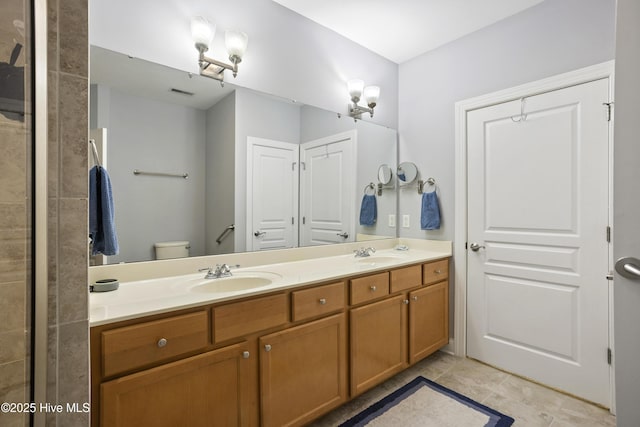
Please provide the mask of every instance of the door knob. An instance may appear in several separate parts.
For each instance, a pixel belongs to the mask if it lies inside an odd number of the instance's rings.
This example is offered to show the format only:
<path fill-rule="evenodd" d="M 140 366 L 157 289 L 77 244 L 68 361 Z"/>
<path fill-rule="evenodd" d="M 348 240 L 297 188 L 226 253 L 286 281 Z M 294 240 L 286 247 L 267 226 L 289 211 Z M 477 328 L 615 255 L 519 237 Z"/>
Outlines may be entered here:
<path fill-rule="evenodd" d="M 629 279 L 634 279 L 636 280 L 640 279 L 640 260 L 636 258 L 629 257 L 625 257 L 618 260 L 615 265 L 615 270 L 622 276 Z"/>
<path fill-rule="evenodd" d="M 472 251 L 476 252 L 480 249 L 485 249 L 485 246 L 474 242 L 475 243 L 471 243 L 470 246 L 469 246 Z"/>
<path fill-rule="evenodd" d="M 341 237 L 346 239 L 347 237 L 348 239 L 349 235 L 347 232 L 343 232 L 341 233 L 337 233 L 337 236 Z"/>
<path fill-rule="evenodd" d="M 256 237 L 260 237 L 266 234 L 267 233 L 259 230 L 258 229 L 255 233 L 254 231 L 254 236 Z"/>

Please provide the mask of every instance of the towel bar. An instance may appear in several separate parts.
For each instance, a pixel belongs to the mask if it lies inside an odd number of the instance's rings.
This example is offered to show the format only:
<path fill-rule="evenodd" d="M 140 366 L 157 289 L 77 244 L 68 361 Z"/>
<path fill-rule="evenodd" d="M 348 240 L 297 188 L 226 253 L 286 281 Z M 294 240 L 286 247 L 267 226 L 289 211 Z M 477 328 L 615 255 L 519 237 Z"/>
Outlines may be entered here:
<path fill-rule="evenodd" d="M 189 175 L 187 174 L 189 173 L 180 174 L 164 173 L 160 172 L 156 172 L 142 171 L 134 168 L 133 173 L 135 175 L 145 175 L 156 176 L 175 177 L 187 179 Z"/>

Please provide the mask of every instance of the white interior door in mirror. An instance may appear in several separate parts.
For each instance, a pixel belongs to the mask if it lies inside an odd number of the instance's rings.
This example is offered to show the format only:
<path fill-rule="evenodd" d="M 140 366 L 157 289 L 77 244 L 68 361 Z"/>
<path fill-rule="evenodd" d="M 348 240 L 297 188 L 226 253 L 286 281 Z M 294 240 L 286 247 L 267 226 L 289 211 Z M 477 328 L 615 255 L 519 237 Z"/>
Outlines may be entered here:
<path fill-rule="evenodd" d="M 356 147 L 356 131 L 349 131 L 301 144 L 300 155 L 302 168 L 300 176 L 301 196 L 301 212 L 302 222 L 300 228 L 301 246 L 351 242 L 355 241 L 355 196 L 356 168 L 354 158 Z"/>
<path fill-rule="evenodd" d="M 248 137 L 247 198 L 247 249 L 253 251 L 269 249 L 276 249 L 298 247 L 298 190 L 299 186 L 298 169 L 299 146 L 297 144 L 252 137 Z"/>

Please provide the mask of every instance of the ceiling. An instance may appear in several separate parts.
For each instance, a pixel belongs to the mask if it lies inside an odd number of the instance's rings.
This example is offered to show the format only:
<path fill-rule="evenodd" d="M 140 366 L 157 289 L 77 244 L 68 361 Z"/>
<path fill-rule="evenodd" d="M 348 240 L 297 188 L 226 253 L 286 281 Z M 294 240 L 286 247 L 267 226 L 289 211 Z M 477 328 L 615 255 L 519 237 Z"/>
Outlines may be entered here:
<path fill-rule="evenodd" d="M 346 0 L 273 0 L 278 3 L 324 26 L 396 63 L 401 63 L 531 7 L 544 0 Z"/>

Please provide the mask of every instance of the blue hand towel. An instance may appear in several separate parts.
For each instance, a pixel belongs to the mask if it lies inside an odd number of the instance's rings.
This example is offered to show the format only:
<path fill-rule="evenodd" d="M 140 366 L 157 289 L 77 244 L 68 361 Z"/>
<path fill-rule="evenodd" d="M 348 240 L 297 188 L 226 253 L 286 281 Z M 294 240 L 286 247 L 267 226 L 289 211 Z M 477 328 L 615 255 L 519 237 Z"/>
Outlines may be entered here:
<path fill-rule="evenodd" d="M 421 207 L 421 229 L 426 230 L 440 229 L 440 213 L 437 194 L 434 190 L 433 192 L 423 193 Z"/>
<path fill-rule="evenodd" d="M 365 194 L 362 200 L 360 214 L 360 224 L 364 226 L 374 226 L 377 219 L 377 204 L 375 195 L 369 195 Z"/>
<path fill-rule="evenodd" d="M 118 243 L 115 229 L 113 200 L 111 183 L 107 171 L 103 168 L 99 166 L 95 166 L 90 170 L 89 177 L 89 232 L 93 242 L 92 249 L 92 256 L 100 253 L 107 255 L 116 255 L 119 251 Z"/>

